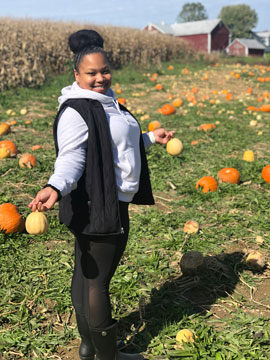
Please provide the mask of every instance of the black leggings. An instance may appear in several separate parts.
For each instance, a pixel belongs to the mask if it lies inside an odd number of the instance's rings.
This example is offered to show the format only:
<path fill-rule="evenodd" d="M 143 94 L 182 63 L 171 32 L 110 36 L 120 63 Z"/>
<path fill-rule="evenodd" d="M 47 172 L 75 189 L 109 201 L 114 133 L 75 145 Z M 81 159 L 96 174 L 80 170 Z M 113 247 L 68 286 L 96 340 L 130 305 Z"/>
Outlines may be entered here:
<path fill-rule="evenodd" d="M 120 208 L 121 223 L 125 233 L 119 235 L 101 236 L 94 236 L 79 234 L 75 234 L 75 262 L 71 288 L 72 303 L 77 314 L 84 315 L 88 322 L 90 327 L 95 328 L 104 328 L 112 324 L 111 306 L 110 302 L 109 289 L 110 280 L 114 274 L 125 249 L 128 237 L 129 226 L 128 203 L 123 202 L 119 202 Z"/>

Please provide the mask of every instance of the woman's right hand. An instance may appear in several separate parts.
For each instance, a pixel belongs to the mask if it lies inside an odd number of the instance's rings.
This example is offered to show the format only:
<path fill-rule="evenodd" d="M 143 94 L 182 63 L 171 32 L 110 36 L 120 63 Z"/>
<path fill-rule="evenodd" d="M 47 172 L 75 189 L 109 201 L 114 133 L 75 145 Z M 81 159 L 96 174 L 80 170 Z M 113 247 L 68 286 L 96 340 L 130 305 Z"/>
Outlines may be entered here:
<path fill-rule="evenodd" d="M 42 211 L 46 211 L 52 208 L 58 199 L 58 193 L 52 188 L 48 186 L 39 191 L 34 199 L 30 202 L 28 206 L 30 207 L 32 211 L 37 211 L 35 210 Z"/>

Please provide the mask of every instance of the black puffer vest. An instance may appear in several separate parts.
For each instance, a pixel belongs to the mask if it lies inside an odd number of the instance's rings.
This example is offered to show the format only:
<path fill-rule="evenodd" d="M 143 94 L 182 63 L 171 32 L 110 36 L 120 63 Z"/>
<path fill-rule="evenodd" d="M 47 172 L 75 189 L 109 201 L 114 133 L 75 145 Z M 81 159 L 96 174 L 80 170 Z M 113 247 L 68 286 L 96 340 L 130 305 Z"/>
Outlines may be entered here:
<path fill-rule="evenodd" d="M 86 156 L 86 164 L 84 172 L 77 184 L 77 188 L 67 195 L 62 198 L 59 202 L 59 218 L 60 222 L 68 226 L 71 230 L 85 234 L 100 235 L 111 235 L 121 233 L 121 226 L 119 212 L 118 192 L 117 191 L 113 158 L 110 131 L 105 112 L 99 101 L 90 99 L 84 98 L 82 99 L 71 99 L 62 104 L 55 119 L 53 131 L 56 151 L 56 156 L 58 155 L 57 128 L 60 116 L 65 107 L 69 107 L 73 108 L 82 116 L 88 127 L 88 146 Z M 150 205 L 154 204 L 143 140 L 141 135 L 140 140 L 141 164 L 141 170 L 139 188 L 133 199 L 132 203 Z M 120 105 L 121 110 L 128 111 L 124 106 Z"/>

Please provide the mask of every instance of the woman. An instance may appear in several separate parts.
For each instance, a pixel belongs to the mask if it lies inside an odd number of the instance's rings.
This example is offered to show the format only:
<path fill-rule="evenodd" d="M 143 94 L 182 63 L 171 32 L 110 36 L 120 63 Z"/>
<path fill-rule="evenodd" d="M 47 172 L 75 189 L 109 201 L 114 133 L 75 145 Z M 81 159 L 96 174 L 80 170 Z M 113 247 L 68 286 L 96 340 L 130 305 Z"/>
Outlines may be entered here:
<path fill-rule="evenodd" d="M 73 303 L 75 310 L 78 329 L 82 339 L 79 351 L 80 359 L 85 360 L 95 359 L 102 360 L 138 360 L 144 358 L 139 354 L 128 354 L 118 351 L 116 346 L 117 324 L 112 318 L 109 294 L 109 284 L 125 249 L 128 237 L 129 227 L 128 204 L 132 202 L 138 204 L 154 204 L 145 153 L 145 149 L 153 143 L 166 144 L 174 133 L 159 129 L 142 135 L 138 122 L 123 106 L 118 103 L 111 88 L 112 75 L 107 57 L 103 49 L 103 39 L 94 30 L 81 30 L 69 36 L 69 45 L 74 54 L 74 66 L 75 82 L 70 86 L 64 88 L 59 99 L 59 110 L 54 123 L 54 137 L 57 156 L 54 171 L 47 184 L 36 196 L 29 205 L 32 210 L 44 211 L 50 209 L 59 201 L 59 214 L 60 222 L 66 224 L 75 237 L 75 263 L 71 289 Z"/>

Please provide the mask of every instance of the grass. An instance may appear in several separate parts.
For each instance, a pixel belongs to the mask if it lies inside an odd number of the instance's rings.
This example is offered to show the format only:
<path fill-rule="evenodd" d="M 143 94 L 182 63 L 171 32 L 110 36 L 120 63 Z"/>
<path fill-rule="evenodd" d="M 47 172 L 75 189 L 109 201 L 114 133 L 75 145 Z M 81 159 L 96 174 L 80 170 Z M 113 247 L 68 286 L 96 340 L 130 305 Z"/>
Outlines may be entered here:
<path fill-rule="evenodd" d="M 269 161 L 270 114 L 245 110 L 248 105 L 262 106 L 258 99 L 264 93 L 263 103 L 269 101 L 270 84 L 256 81 L 259 76 L 269 76 L 269 67 L 263 65 L 221 62 L 218 66 L 195 62 L 187 65 L 175 62 L 173 71 L 168 69 L 168 64 L 143 69 L 133 66 L 113 71 L 113 89 L 119 82 L 121 91 L 118 95 L 127 99 L 127 105 L 140 121 L 142 130 L 146 130 L 150 120 L 159 120 L 166 129 L 175 130 L 175 135 L 184 143 L 184 151 L 178 157 L 171 157 L 162 146 L 153 145 L 147 153 L 156 205 L 152 207 L 130 206 L 131 228 L 128 247 L 111 284 L 113 314 L 120 322 L 119 335 L 126 340 L 130 352 L 141 351 L 147 359 L 216 359 L 257 359 L 263 360 L 270 358 L 269 329 L 270 296 L 269 265 L 260 273 L 246 265 L 245 256 L 249 250 L 256 249 L 265 254 L 268 265 L 269 237 L 269 209 L 270 187 L 261 177 L 261 170 Z M 70 296 L 70 287 L 73 265 L 73 239 L 65 227 L 58 223 L 57 206 L 47 214 L 50 224 L 49 232 L 40 236 L 32 236 L 26 233 L 8 235 L 0 233 L 1 282 L 0 291 L 0 355 L 2 359 L 77 359 L 78 336 Z M 62 88 L 73 81 L 72 73 L 53 78 L 38 89 L 22 89 L 1 93 L 1 122 L 16 120 L 11 133 L 0 138 L 12 140 L 17 144 L 19 151 L 17 158 L 0 159 L 0 203 L 13 202 L 25 218 L 29 212 L 27 205 L 52 174 L 55 156 L 52 133 L 52 123 L 57 110 L 57 99 Z M 205 194 L 195 189 L 196 180 L 205 175 L 217 176 L 217 172 L 223 167 L 236 167 L 241 173 L 240 185 L 220 184 L 216 192 Z M 215 267 L 193 277 L 184 277 L 179 266 L 181 255 L 191 250 L 199 251 L 215 260 Z M 23 152 L 32 152 L 31 146 L 42 143 L 43 148 L 34 152 L 38 160 L 37 166 L 32 169 L 20 169 L 18 159 Z M 156 111 L 161 105 L 171 101 L 176 97 L 181 97 L 184 105 L 172 115 L 166 117 Z M 184 327 L 194 332 L 195 342 L 181 345 L 175 341 L 176 332 Z M 199 234 L 187 235 L 183 232 L 184 223 L 191 218 L 200 223 Z M 242 160 L 243 152 L 247 149 L 254 150 L 256 161 L 249 163 Z M 196 130 L 204 122 L 216 123 L 216 129 L 206 133 Z M 157 91 L 149 78 L 153 72 L 158 72 L 158 82 L 163 85 L 163 91 Z M 191 104 L 186 98 L 197 85 L 197 104 Z M 232 93 L 232 100 L 226 100 L 224 89 Z M 20 109 L 25 107 L 29 112 L 20 116 Z M 245 93 L 250 86 L 254 90 L 250 96 Z M 16 115 L 6 115 L 7 109 L 12 109 Z M 235 71 L 241 74 L 240 80 L 234 77 Z M 256 126 L 250 126 L 250 120 L 257 120 Z M 192 140 L 200 141 L 194 146 L 190 145 Z M 206 73 L 209 80 L 201 80 Z"/>

